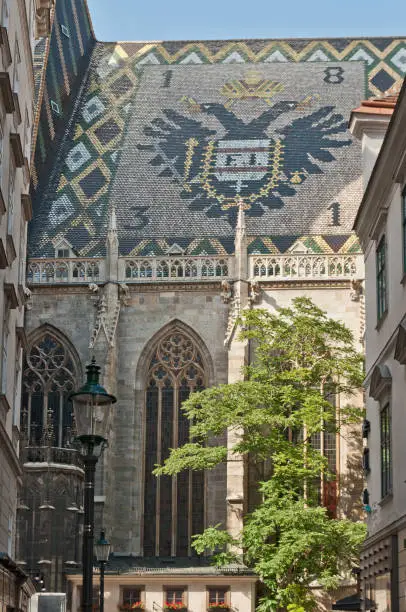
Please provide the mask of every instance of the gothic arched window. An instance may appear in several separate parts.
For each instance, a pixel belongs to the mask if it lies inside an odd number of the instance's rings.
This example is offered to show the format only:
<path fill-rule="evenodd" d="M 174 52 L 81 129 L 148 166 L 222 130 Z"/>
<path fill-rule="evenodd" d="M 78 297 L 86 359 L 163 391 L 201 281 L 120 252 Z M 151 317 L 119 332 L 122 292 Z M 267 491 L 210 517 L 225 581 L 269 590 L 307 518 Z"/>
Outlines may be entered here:
<path fill-rule="evenodd" d="M 72 436 L 73 425 L 72 407 L 68 399 L 69 394 L 76 388 L 78 380 L 78 375 L 73 352 L 55 330 L 46 329 L 34 337 L 26 358 L 23 375 L 23 400 L 22 413 L 23 425 L 29 446 L 49 446 L 62 447 L 69 446 Z"/>
<path fill-rule="evenodd" d="M 145 465 L 144 506 L 144 556 L 187 556 L 193 554 L 190 546 L 191 536 L 202 531 L 204 527 L 204 473 L 195 471 L 183 472 L 173 477 L 163 476 L 157 478 L 151 473 L 157 463 L 162 463 L 168 456 L 171 448 L 176 448 L 189 441 L 189 421 L 179 407 L 193 391 L 203 389 L 207 384 L 201 353 L 191 338 L 181 331 L 175 329 L 164 336 L 159 342 L 149 363 L 146 390 Z"/>

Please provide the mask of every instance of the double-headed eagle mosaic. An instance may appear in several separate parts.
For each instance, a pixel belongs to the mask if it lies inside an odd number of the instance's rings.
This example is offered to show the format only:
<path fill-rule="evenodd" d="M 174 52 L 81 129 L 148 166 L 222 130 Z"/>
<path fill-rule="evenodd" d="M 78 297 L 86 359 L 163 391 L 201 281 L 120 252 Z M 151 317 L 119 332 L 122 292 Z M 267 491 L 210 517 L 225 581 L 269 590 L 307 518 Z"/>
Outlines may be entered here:
<path fill-rule="evenodd" d="M 284 198 L 295 195 L 303 183 L 310 175 L 323 173 L 323 163 L 335 161 L 332 150 L 349 145 L 352 140 L 339 138 L 346 130 L 346 124 L 342 115 L 335 112 L 335 106 L 321 106 L 311 113 L 314 100 L 310 95 L 303 100 L 283 100 L 272 104 L 271 97 L 283 89 L 277 82 L 261 83 L 253 89 L 252 83 L 236 81 L 223 87 L 222 94 L 227 98 L 224 104 L 216 102 L 200 103 L 191 98 L 182 97 L 185 108 L 184 114 L 169 108 L 163 109 L 162 116 L 154 118 L 149 126 L 144 127 L 144 134 L 150 142 L 137 144 L 139 150 L 153 153 L 149 163 L 158 169 L 158 175 L 178 183 L 181 189 L 180 197 L 189 201 L 189 209 L 204 211 L 208 217 L 226 217 L 232 226 L 235 222 L 237 207 L 242 205 L 249 216 L 262 216 L 267 209 L 278 209 L 284 206 Z M 253 120 L 245 121 L 234 113 L 232 107 L 236 99 L 243 100 L 249 98 L 262 98 L 268 108 Z M 215 117 L 220 125 L 218 131 L 208 127 L 203 115 Z M 281 121 L 282 116 L 291 113 L 285 122 Z"/>

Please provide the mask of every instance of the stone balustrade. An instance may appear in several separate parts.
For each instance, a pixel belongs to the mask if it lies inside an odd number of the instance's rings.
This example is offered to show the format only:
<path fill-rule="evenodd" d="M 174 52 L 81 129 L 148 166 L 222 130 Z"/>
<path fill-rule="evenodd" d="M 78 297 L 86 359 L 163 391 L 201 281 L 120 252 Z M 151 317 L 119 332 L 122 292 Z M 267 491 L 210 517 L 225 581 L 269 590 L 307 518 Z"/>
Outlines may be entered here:
<path fill-rule="evenodd" d="M 229 277 L 230 271 L 230 262 L 228 257 L 198 257 L 172 257 L 150 258 L 129 258 L 125 259 L 125 265 L 124 276 L 125 282 L 138 281 L 163 281 L 180 280 L 190 281 L 217 279 L 225 279 Z"/>
<path fill-rule="evenodd" d="M 55 463 L 68 465 L 72 465 L 83 468 L 83 462 L 80 454 L 77 449 L 69 448 L 42 446 L 22 446 L 20 454 L 20 458 L 23 463 Z"/>
<path fill-rule="evenodd" d="M 342 279 L 363 278 L 362 264 L 363 260 L 361 255 L 340 255 L 330 254 L 326 255 L 310 254 L 291 255 L 251 256 L 249 264 L 250 278 L 257 280 L 278 281 Z"/>
<path fill-rule="evenodd" d="M 27 285 L 48 284 L 56 284 L 65 283 L 69 284 L 84 283 L 95 283 L 105 280 L 104 267 L 104 260 L 96 258 L 71 258 L 69 259 L 33 259 L 29 260 L 27 270 Z"/>
<path fill-rule="evenodd" d="M 282 255 L 249 255 L 249 276 L 250 280 L 277 281 L 316 280 L 363 278 L 363 260 L 360 254 L 286 254 Z M 153 282 L 190 281 L 203 281 L 233 279 L 233 257 L 221 256 L 164 256 L 162 257 L 120 257 L 118 264 L 118 280 L 127 284 Z M 29 259 L 27 271 L 27 285 L 62 284 L 81 284 L 102 283 L 106 281 L 105 268 L 105 260 L 101 258 L 89 258 L 47 259 Z"/>

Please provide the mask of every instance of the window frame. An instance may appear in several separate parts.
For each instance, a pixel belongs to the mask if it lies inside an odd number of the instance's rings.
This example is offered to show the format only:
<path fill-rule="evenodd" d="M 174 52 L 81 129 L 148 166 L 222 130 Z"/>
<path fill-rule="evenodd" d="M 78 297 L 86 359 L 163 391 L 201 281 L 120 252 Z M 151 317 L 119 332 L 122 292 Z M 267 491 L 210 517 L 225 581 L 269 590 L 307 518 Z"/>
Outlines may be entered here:
<path fill-rule="evenodd" d="M 377 306 L 377 321 L 380 322 L 388 310 L 387 278 L 387 255 L 386 234 L 383 234 L 378 243 L 376 249 L 376 284 Z"/>
<path fill-rule="evenodd" d="M 9 348 L 10 332 L 10 326 L 11 306 L 9 298 L 5 294 L 4 298 L 3 315 L 2 342 L 1 365 L 1 387 L 0 391 L 2 395 L 7 395 L 8 385 L 7 387 L 8 377 Z"/>
<path fill-rule="evenodd" d="M 406 184 L 402 190 L 401 197 L 401 203 L 402 225 L 402 251 L 403 259 L 403 274 L 406 275 Z"/>
<path fill-rule="evenodd" d="M 15 199 L 16 177 L 16 168 L 14 162 L 10 159 L 9 174 L 8 194 L 7 205 L 7 234 L 12 235 L 13 231 L 14 223 L 14 207 Z"/>
<path fill-rule="evenodd" d="M 136 601 L 140 601 L 140 602 L 144 603 L 144 599 L 145 587 L 141 585 L 120 585 L 120 605 L 124 605 L 127 603 L 133 603 Z M 126 602 L 125 599 L 125 591 L 129 591 L 138 592 L 139 594 L 139 598 L 130 602 Z"/>
<path fill-rule="evenodd" d="M 169 586 L 163 586 L 163 592 L 164 598 L 163 605 L 164 609 L 168 602 L 169 604 L 178 603 L 182 604 L 182 607 L 187 608 L 187 587 L 182 585 L 171 585 Z M 169 601 L 168 597 L 168 593 L 172 591 L 172 592 L 176 593 L 178 591 L 182 593 L 180 601 L 176 601 L 176 594 L 175 597 L 175 601 Z"/>
<path fill-rule="evenodd" d="M 46 325 L 38 328 L 33 335 L 25 353 L 22 377 L 22 400 L 21 404 L 27 412 L 31 427 L 27 432 L 29 445 L 34 446 L 38 445 L 44 432 L 43 408 L 45 400 L 49 407 L 52 393 L 53 380 L 62 373 L 64 377 L 60 385 L 54 405 L 54 437 L 52 445 L 62 448 L 69 446 L 74 426 L 71 411 L 68 407 L 68 396 L 72 390 L 76 388 L 81 377 L 80 361 L 68 339 L 62 334 Z M 48 365 L 55 354 L 63 357 L 58 368 L 50 371 Z M 39 367 L 36 361 L 32 362 L 31 357 L 40 348 L 44 353 L 45 357 Z M 44 371 L 51 375 L 45 380 L 43 375 Z"/>
<path fill-rule="evenodd" d="M 225 605 L 230 607 L 230 586 L 218 585 L 211 585 L 206 586 L 207 600 L 207 604 L 206 606 L 208 610 L 210 605 Z M 216 600 L 215 602 L 211 602 L 211 592 L 217 591 Z M 224 593 L 223 601 L 219 601 L 218 591 L 223 591 Z"/>
<path fill-rule="evenodd" d="M 393 459 L 392 454 L 392 433 L 391 402 L 388 400 L 383 402 L 379 411 L 379 434 L 380 456 L 380 468 L 381 490 L 381 499 L 384 499 L 392 494 L 393 486 L 393 476 L 392 463 Z M 388 461 L 384 459 L 386 452 L 387 453 Z"/>
<path fill-rule="evenodd" d="M 30 0 L 30 5 L 28 10 L 29 16 L 29 24 L 30 42 L 32 54 L 34 54 L 36 37 L 36 0 Z"/>
<path fill-rule="evenodd" d="M 193 556 L 194 552 L 191 546 L 191 536 L 204 530 L 205 520 L 205 471 L 186 474 L 176 481 L 176 488 L 172 486 L 173 482 L 167 477 L 156 478 L 152 476 L 153 463 L 160 463 L 169 448 L 176 448 L 183 443 L 182 438 L 188 439 L 188 431 L 189 423 L 180 408 L 181 404 L 193 391 L 207 388 L 207 367 L 202 356 L 201 341 L 194 339 L 187 331 L 177 327 L 171 327 L 164 330 L 158 339 L 153 340 L 148 355 L 145 359 L 147 367 L 143 374 L 144 397 L 143 420 L 144 431 L 143 474 L 144 504 L 144 516 L 149 516 L 150 520 L 143 523 L 143 551 L 145 556 Z M 164 353 L 170 356 L 172 343 L 179 341 L 180 336 L 181 355 L 185 355 L 175 368 L 171 356 L 168 361 L 163 358 Z M 191 370 L 195 370 L 195 378 L 190 379 Z M 196 499 L 202 499 L 202 504 L 197 503 Z"/>
<path fill-rule="evenodd" d="M 20 88 L 20 83 L 19 66 L 21 62 L 21 57 L 18 40 L 15 41 L 14 54 L 13 79 L 12 88 L 15 94 L 19 94 Z"/>
<path fill-rule="evenodd" d="M 3 181 L 3 175 L 4 149 L 4 131 L 3 122 L 3 118 L 0 114 L 0 188 L 2 187 Z"/>
<path fill-rule="evenodd" d="M 8 4 L 8 0 L 2 0 L 1 11 L 1 16 L 0 14 L 1 20 L 1 26 L 8 28 L 9 23 L 10 11 Z"/>
<path fill-rule="evenodd" d="M 31 127 L 29 114 L 27 106 L 25 109 L 24 128 L 24 147 L 23 149 L 25 158 L 30 162 L 31 148 Z"/>

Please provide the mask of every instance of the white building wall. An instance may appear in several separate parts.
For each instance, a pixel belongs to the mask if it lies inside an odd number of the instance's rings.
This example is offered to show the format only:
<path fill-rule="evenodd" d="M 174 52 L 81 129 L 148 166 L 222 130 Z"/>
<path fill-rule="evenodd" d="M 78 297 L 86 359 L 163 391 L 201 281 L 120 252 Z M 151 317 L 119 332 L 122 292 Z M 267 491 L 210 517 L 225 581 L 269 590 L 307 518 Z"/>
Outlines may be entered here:
<path fill-rule="evenodd" d="M 371 469 L 367 482 L 372 512 L 368 519 L 368 530 L 370 536 L 404 515 L 406 508 L 406 492 L 404 466 L 406 465 L 406 446 L 404 442 L 405 413 L 404 407 L 406 384 L 406 371 L 404 366 L 394 359 L 394 353 L 398 327 L 406 313 L 406 289 L 403 268 L 403 248 L 401 198 L 401 186 L 397 183 L 393 189 L 391 198 L 387 205 L 387 215 L 383 218 L 377 233 L 377 239 L 370 242 L 366 256 L 366 309 L 367 317 L 366 340 L 366 379 L 368 384 L 375 365 L 387 365 L 392 377 L 391 391 L 378 402 L 368 395 L 367 400 L 367 417 L 371 424 L 371 431 L 368 442 L 371 452 Z M 392 416 L 393 495 L 381 504 L 380 446 L 379 419 L 380 409 L 386 401 L 390 401 Z M 383 235 L 386 235 L 387 281 L 387 291 L 388 309 L 378 323 L 377 316 L 376 269 L 376 247 Z"/>
<path fill-rule="evenodd" d="M 28 206 L 24 209 L 21 196 L 29 191 L 29 169 L 31 134 L 34 118 L 34 88 L 32 50 L 35 26 L 32 0 L 1 0 L 0 5 L 0 17 L 2 29 L 0 60 L 0 70 L 3 85 L 0 97 L 0 124 L 2 135 L 2 143 L 0 169 L 0 185 L 3 204 L 0 216 L 0 338 L 1 360 L 0 431 L 0 549 L 13 557 L 15 552 L 14 538 L 18 480 L 21 472 L 18 462 L 18 435 L 20 416 L 19 386 L 20 382 L 18 372 L 21 368 L 22 336 L 18 330 L 22 329 L 24 316 L 25 264 L 20 262 L 25 260 L 26 229 Z M 15 139 L 24 159 L 14 154 L 10 137 Z M 13 111 L 10 107 L 10 93 L 13 107 Z"/>

